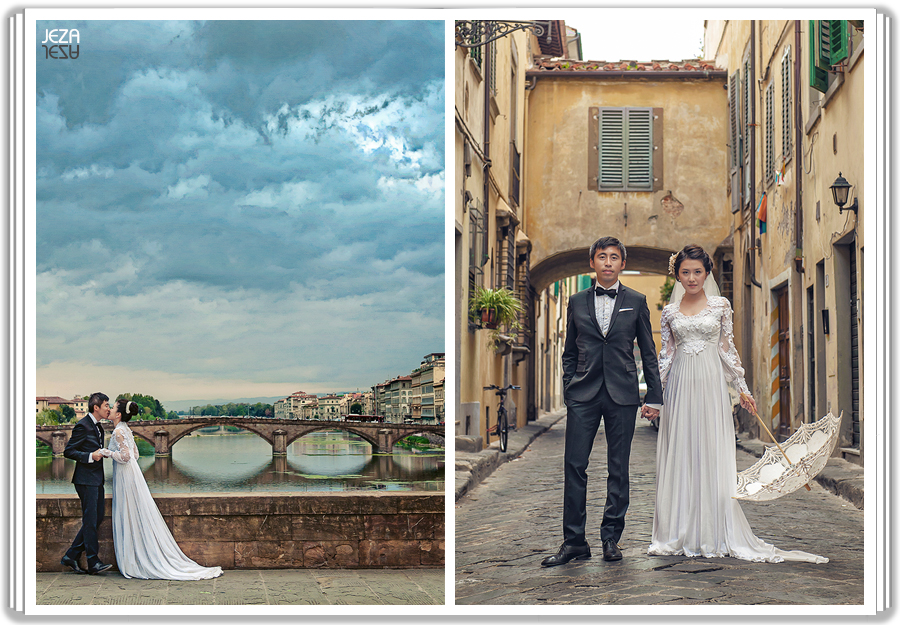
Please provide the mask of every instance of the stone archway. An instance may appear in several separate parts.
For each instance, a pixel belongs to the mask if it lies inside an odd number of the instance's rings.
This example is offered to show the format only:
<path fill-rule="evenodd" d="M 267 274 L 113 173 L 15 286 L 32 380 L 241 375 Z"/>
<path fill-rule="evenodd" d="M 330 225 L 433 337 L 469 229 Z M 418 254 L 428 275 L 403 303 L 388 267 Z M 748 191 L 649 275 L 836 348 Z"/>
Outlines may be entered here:
<path fill-rule="evenodd" d="M 557 281 L 576 275 L 590 272 L 589 259 L 589 246 L 557 252 L 544 258 L 531 267 L 530 272 L 531 285 L 535 292 L 539 293 L 545 288 Z M 658 248 L 642 247 L 626 247 L 627 258 L 625 267 L 629 270 L 662 274 L 666 274 L 668 270 L 668 261 L 674 250 Z"/>

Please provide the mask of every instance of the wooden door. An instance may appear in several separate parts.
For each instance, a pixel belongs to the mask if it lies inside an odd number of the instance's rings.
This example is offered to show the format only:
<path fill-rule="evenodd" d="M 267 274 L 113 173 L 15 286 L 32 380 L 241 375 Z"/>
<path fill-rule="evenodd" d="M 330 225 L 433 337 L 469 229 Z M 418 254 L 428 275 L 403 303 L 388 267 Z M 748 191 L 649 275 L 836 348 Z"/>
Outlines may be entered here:
<path fill-rule="evenodd" d="M 782 441 L 791 434 L 791 409 L 790 364 L 791 353 L 790 346 L 790 332 L 788 296 L 788 288 L 783 288 L 777 291 L 778 313 L 779 372 L 780 420 L 776 434 Z"/>

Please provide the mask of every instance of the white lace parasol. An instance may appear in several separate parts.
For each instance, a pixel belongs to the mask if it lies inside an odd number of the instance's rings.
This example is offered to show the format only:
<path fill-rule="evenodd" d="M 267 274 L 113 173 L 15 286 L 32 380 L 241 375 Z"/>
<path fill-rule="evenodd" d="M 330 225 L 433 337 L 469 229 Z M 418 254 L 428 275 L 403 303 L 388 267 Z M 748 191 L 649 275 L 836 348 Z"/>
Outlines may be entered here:
<path fill-rule="evenodd" d="M 737 492 L 735 498 L 744 500 L 757 501 L 772 500 L 795 491 L 808 483 L 824 468 L 834 449 L 841 420 L 830 413 L 814 423 L 804 424 L 779 447 L 767 447 L 761 459 L 750 468 L 738 474 Z"/>

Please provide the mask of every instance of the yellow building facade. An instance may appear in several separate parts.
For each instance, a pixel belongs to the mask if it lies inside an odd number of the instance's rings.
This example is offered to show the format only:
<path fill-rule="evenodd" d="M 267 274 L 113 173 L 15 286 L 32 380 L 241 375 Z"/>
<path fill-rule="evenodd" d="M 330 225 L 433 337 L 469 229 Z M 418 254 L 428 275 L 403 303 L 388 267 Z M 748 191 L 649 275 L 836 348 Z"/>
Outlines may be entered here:
<path fill-rule="evenodd" d="M 704 49 L 717 66 L 728 70 L 729 160 L 723 185 L 733 212 L 734 248 L 735 320 L 743 329 L 736 337 L 761 412 L 779 439 L 791 434 L 802 423 L 815 420 L 828 412 L 844 415 L 837 455 L 863 464 L 863 335 L 861 303 L 864 245 L 864 168 L 863 25 L 840 20 L 825 21 L 761 20 L 757 21 L 707 21 Z M 841 176 L 853 187 L 843 212 L 835 203 L 831 188 Z M 746 414 L 741 421 L 751 431 L 759 430 Z M 856 200 L 857 211 L 846 210 Z"/>

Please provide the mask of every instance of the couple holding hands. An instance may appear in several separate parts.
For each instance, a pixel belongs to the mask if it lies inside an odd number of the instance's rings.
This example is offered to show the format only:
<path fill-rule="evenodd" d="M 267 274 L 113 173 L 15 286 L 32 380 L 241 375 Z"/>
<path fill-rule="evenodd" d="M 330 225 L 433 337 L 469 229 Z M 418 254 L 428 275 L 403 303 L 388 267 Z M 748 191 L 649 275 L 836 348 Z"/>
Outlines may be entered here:
<path fill-rule="evenodd" d="M 557 553 L 544 559 L 541 566 L 557 566 L 592 556 L 585 536 L 587 463 L 602 418 L 605 422 L 608 475 L 606 501 L 600 535 L 604 560 L 621 560 L 619 544 L 629 503 L 628 465 L 640 396 L 633 347 L 636 339 L 648 388 L 641 416 L 660 419 L 657 447 L 656 503 L 649 554 L 736 558 L 764 562 L 791 560 L 824 563 L 827 558 L 799 551 L 784 551 L 755 537 L 736 499 L 736 451 L 729 385 L 742 394 L 741 405 L 756 411 L 733 340 L 732 310 L 729 301 L 719 295 L 709 255 L 698 245 L 688 245 L 670 258 L 669 270 L 677 280 L 670 301 L 660 315 L 662 350 L 657 359 L 646 297 L 618 282 L 626 263 L 626 248 L 617 238 L 603 237 L 590 247 L 590 266 L 597 276 L 596 285 L 569 297 L 566 337 L 562 359 L 564 396 L 567 410 L 564 468 L 563 542 Z"/>

